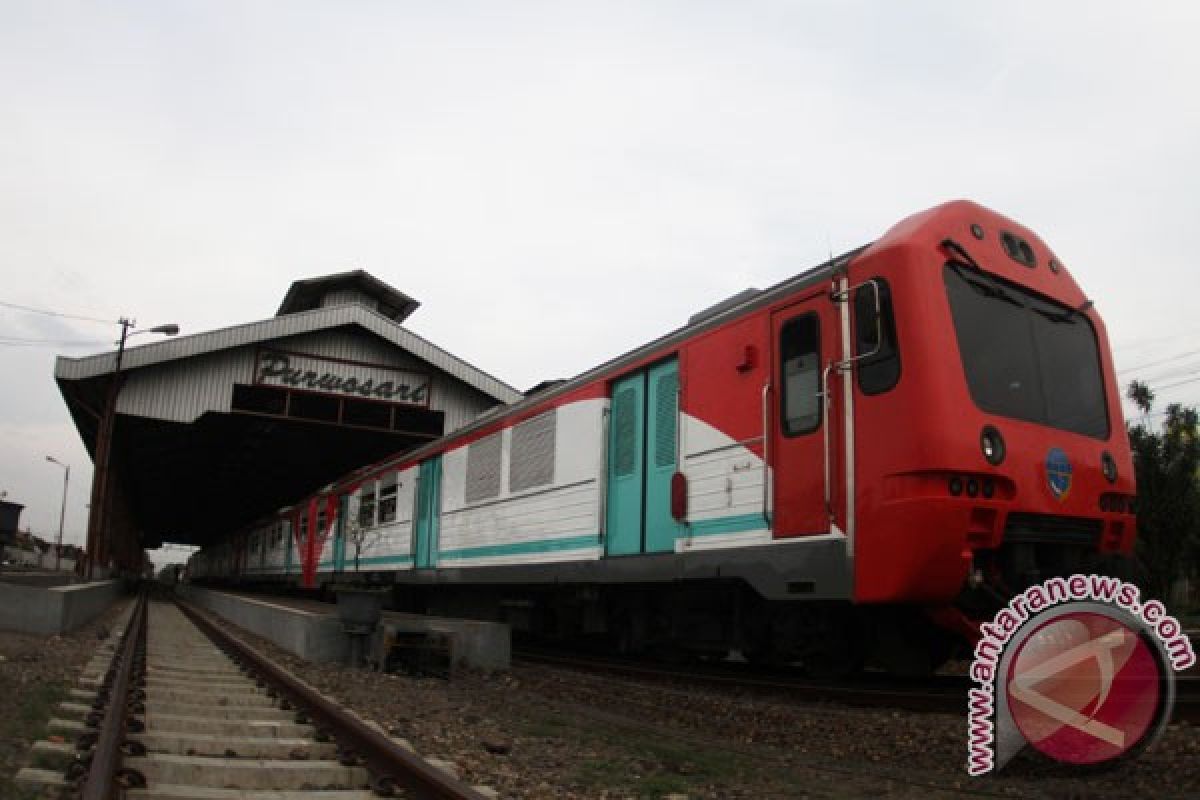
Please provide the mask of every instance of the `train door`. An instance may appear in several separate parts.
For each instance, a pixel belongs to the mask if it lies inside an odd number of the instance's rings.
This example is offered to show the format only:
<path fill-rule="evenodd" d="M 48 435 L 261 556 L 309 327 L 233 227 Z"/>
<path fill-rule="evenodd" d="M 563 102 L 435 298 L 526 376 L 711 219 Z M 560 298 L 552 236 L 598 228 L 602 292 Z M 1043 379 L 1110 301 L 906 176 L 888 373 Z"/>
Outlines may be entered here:
<path fill-rule="evenodd" d="M 677 467 L 679 377 L 677 360 L 671 360 L 617 381 L 613 385 L 608 453 L 606 536 L 606 554 L 617 555 L 674 551 L 674 541 L 685 529 L 670 514 L 670 484 Z"/>
<path fill-rule="evenodd" d="M 805 536 L 830 532 L 830 519 L 826 496 L 826 470 L 834 474 L 827 462 L 841 426 L 827 419 L 822 387 L 826 367 L 837 359 L 838 334 L 835 310 L 826 292 L 773 313 L 771 326 L 773 347 L 771 399 L 766 405 L 771 418 L 768 461 L 771 477 L 770 496 L 770 517 L 775 537 Z M 837 387 L 837 377 L 830 374 L 830 382 Z M 828 423 L 835 430 L 825 430 Z"/>
<path fill-rule="evenodd" d="M 282 543 L 284 549 L 283 560 L 283 571 L 285 575 L 291 573 L 293 562 L 293 548 L 295 544 L 295 534 L 298 515 L 293 512 L 288 521 Z"/>
<path fill-rule="evenodd" d="M 414 515 L 415 567 L 420 568 L 431 568 L 436 566 L 438 527 L 438 519 L 440 505 L 441 455 L 420 463 L 416 493 L 416 507 Z"/>
<path fill-rule="evenodd" d="M 346 537 L 349 529 L 347 515 L 350 508 L 350 498 L 349 494 L 342 494 L 338 500 L 337 513 L 335 519 L 335 536 L 333 550 L 333 568 L 336 573 L 345 570 Z"/>

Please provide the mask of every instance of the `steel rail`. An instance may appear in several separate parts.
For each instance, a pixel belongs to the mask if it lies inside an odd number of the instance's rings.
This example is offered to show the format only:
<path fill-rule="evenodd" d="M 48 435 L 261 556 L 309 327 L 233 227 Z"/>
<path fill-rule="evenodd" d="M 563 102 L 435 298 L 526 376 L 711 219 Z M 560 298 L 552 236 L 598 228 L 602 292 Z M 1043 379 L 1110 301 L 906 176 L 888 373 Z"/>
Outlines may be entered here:
<path fill-rule="evenodd" d="M 372 776 L 374 791 L 387 797 L 398 788 L 404 790 L 404 796 L 421 800 L 487 800 L 485 796 L 449 773 L 431 765 L 421 757 L 403 747 L 385 734 L 330 700 L 243 642 L 220 629 L 206 614 L 177 598 L 175 602 L 189 619 L 258 678 L 290 701 L 295 708 L 311 718 L 318 727 L 327 730 L 343 749 L 362 758 Z"/>
<path fill-rule="evenodd" d="M 111 669 L 108 674 L 112 676 L 111 685 L 104 687 L 108 689 L 107 704 L 99 729 L 95 746 L 91 754 L 90 765 L 81 792 L 81 800 L 109 800 L 117 795 L 115 780 L 122 761 L 122 747 L 125 741 L 129 701 L 137 653 L 144 643 L 146 634 L 147 594 L 142 590 L 114 658 L 115 675 Z M 103 687 L 97 695 L 103 695 Z"/>
<path fill-rule="evenodd" d="M 877 679 L 819 680 L 798 676 L 764 676 L 753 671 L 692 669 L 683 671 L 677 667 L 532 650 L 518 650 L 513 653 L 514 664 L 526 663 L 546 667 L 569 669 L 595 675 L 617 675 L 636 679 L 694 683 L 717 688 L 730 687 L 779 693 L 796 702 L 829 702 L 861 708 L 886 708 L 938 713 L 965 714 L 967 710 L 967 692 L 971 683 L 966 675 L 936 675 L 926 679 L 899 679 L 881 675 Z M 1171 716 L 1171 722 L 1200 723 L 1200 676 L 1176 676 L 1176 694 Z"/>

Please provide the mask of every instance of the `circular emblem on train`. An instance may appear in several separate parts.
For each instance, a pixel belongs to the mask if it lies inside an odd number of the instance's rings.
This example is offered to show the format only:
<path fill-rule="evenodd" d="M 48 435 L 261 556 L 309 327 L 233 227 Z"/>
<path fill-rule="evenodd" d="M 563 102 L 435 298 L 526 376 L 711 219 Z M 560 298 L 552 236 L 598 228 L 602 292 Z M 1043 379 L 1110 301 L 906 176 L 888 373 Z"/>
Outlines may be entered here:
<path fill-rule="evenodd" d="M 1049 452 L 1046 459 L 1046 472 L 1049 489 L 1056 499 L 1060 501 L 1064 500 L 1069 493 L 1072 485 L 1072 467 L 1066 453 L 1058 448 L 1052 448 Z"/>
<path fill-rule="evenodd" d="M 1026 741 L 1046 755 L 1061 762 L 1084 765 L 1110 761 L 1128 753 L 1152 735 L 1164 711 L 1164 669 L 1145 637 L 1124 621 L 1106 613 L 1078 611 L 1055 617 L 1032 632 L 1021 644 L 1010 665 L 1006 686 L 1013 721 Z"/>

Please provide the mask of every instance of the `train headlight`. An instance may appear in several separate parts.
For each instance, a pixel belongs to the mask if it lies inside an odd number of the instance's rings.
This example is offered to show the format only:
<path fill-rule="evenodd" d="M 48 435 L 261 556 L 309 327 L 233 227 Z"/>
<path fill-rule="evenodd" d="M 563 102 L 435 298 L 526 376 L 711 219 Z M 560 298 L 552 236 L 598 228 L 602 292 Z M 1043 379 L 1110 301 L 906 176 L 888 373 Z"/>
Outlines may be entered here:
<path fill-rule="evenodd" d="M 1113 457 L 1108 451 L 1104 451 L 1101 460 L 1102 472 L 1109 483 L 1115 483 L 1118 476 L 1117 466 Z"/>
<path fill-rule="evenodd" d="M 988 425 L 981 431 L 980 442 L 982 453 L 989 464 L 997 466 L 1003 462 L 1006 454 L 1006 448 L 1004 440 L 999 431 L 995 427 Z"/>

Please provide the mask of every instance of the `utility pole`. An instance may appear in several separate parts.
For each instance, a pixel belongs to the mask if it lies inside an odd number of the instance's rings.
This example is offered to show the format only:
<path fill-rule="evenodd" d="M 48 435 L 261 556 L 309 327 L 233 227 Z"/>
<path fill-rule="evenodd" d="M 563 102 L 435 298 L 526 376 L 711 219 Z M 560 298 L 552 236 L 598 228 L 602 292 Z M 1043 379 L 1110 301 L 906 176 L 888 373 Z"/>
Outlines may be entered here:
<path fill-rule="evenodd" d="M 172 337 L 180 331 L 177 324 L 167 324 L 144 330 L 129 332 L 136 324 L 134 320 L 122 317 L 117 323 L 122 327 L 116 355 L 114 369 L 109 379 L 104 410 L 100 420 L 97 435 L 88 529 L 85 577 L 91 581 L 97 561 L 107 566 L 111 539 L 110 505 L 112 491 L 111 470 L 113 435 L 116 417 L 116 406 L 121 384 L 121 370 L 127 337 L 141 333 L 161 333 Z"/>
<path fill-rule="evenodd" d="M 69 465 L 63 463 L 52 457 L 47 455 L 45 460 L 56 464 L 64 468 L 64 477 L 63 494 L 60 515 L 60 522 L 56 544 L 55 567 L 55 572 L 59 572 L 60 567 L 62 543 L 65 518 L 65 510 L 67 503 L 67 497 L 70 469 Z"/>

